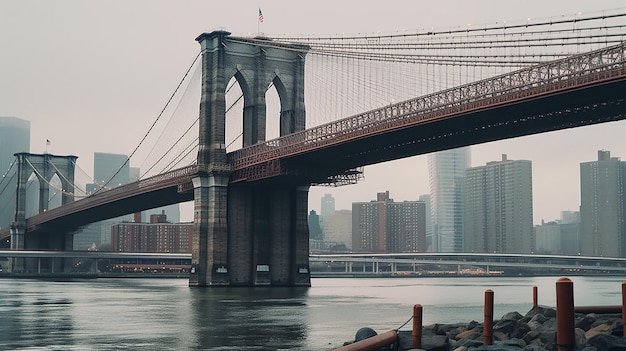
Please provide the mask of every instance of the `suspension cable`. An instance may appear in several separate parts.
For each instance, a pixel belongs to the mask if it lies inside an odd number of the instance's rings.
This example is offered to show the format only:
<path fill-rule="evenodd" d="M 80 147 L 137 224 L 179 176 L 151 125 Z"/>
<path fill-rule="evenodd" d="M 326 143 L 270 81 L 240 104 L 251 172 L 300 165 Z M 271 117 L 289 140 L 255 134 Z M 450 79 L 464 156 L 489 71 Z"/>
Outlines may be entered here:
<path fill-rule="evenodd" d="M 85 190 L 83 190 L 79 187 L 73 182 L 68 179 L 56 166 L 51 160 L 48 160 L 48 162 L 57 172 L 56 174 L 60 176 L 62 178 L 74 188 L 74 193 L 78 190 L 84 194 L 85 197 L 87 194 Z M 74 196 L 76 196 L 75 193 Z"/>
<path fill-rule="evenodd" d="M 89 196 L 92 196 L 103 190 L 119 173 L 123 168 L 130 160 L 134 155 L 150 133 L 154 128 L 157 123 L 182 85 L 186 78 L 189 73 L 202 53 L 200 51 L 194 59 L 192 63 L 185 73 L 183 77 L 179 83 L 161 111 L 155 120 L 151 125 L 138 144 L 131 153 L 126 160 L 108 180 L 100 187 Z"/>
<path fill-rule="evenodd" d="M 68 192 L 62 188 L 60 188 L 53 184 L 44 177 L 36 168 L 30 161 L 28 158 L 25 158 L 26 161 L 30 166 L 31 167 L 38 178 L 38 179 L 42 180 L 50 187 L 66 195 L 73 196 L 74 196 L 74 192 Z"/>
<path fill-rule="evenodd" d="M 1 179 L 0 180 L 0 187 L 7 178 L 7 177 L 11 170 L 14 166 L 16 164 L 16 160 L 14 160 L 10 165 L 7 171 L 3 174 Z M 6 184 L 3 189 L 3 190 L 0 190 L 0 193 L 1 195 L 4 190 L 5 187 L 6 189 Z M 10 182 L 12 179 L 8 181 Z"/>

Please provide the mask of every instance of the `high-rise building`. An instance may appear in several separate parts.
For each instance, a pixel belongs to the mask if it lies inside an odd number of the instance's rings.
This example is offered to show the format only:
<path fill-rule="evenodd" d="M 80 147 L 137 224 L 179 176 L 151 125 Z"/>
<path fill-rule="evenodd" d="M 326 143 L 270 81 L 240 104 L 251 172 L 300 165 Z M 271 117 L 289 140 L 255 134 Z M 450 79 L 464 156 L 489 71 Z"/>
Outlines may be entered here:
<path fill-rule="evenodd" d="M 560 223 L 561 239 L 561 253 L 565 255 L 577 255 L 581 254 L 580 243 L 580 222 L 574 222 L 570 223 Z"/>
<path fill-rule="evenodd" d="M 541 225 L 535 226 L 535 253 L 542 254 L 562 254 L 562 250 L 561 225 L 558 223 L 553 221 L 548 223 L 542 221 Z"/>
<path fill-rule="evenodd" d="M 15 194 L 17 186 L 17 180 L 15 176 L 17 168 L 14 164 L 15 158 L 14 153 L 25 152 L 30 152 L 30 121 L 25 120 L 14 117 L 0 117 L 0 228 L 4 228 L 10 225 L 14 218 L 15 206 Z"/>
<path fill-rule="evenodd" d="M 561 243 L 561 253 L 565 255 L 578 255 L 581 253 L 580 248 L 580 211 L 571 211 L 562 211 L 560 221 Z"/>
<path fill-rule="evenodd" d="M 560 222 L 561 224 L 580 223 L 580 212 L 578 211 L 571 211 L 567 210 L 569 211 L 561 211 L 561 215 Z"/>
<path fill-rule="evenodd" d="M 343 246 L 347 250 L 352 248 L 352 210 L 336 210 L 333 216 L 324 219 L 323 225 L 324 241 L 331 242 L 336 246 Z"/>
<path fill-rule="evenodd" d="M 320 224 L 320 219 L 318 214 L 313 210 L 311 210 L 308 217 L 309 239 L 316 240 L 324 240 L 322 230 Z"/>
<path fill-rule="evenodd" d="M 334 197 L 330 194 L 326 194 L 321 198 L 320 216 L 323 218 L 331 217 L 335 212 L 335 201 Z"/>
<path fill-rule="evenodd" d="M 385 206 L 385 202 L 390 200 L 387 193 L 377 193 L 377 201 L 352 203 L 352 248 L 354 252 L 381 253 L 386 253 L 386 244 L 384 235 L 385 221 L 385 216 L 384 212 Z"/>
<path fill-rule="evenodd" d="M 484 166 L 474 167 L 467 170 L 465 214 L 465 252 L 533 253 L 535 241 L 533 231 L 532 190 L 532 166 L 531 161 L 523 160 L 508 160 L 506 155 L 502 155 L 502 160 L 488 163 Z"/>
<path fill-rule="evenodd" d="M 426 251 L 432 251 L 432 244 L 433 240 L 432 239 L 433 233 L 432 229 L 431 206 L 430 195 L 428 194 L 418 196 L 420 197 L 417 199 L 425 203 L 425 227 L 426 239 L 425 243 L 426 247 Z"/>
<path fill-rule="evenodd" d="M 425 241 L 425 203 L 421 201 L 394 202 L 389 196 L 389 191 L 382 193 L 378 193 L 376 201 L 356 203 L 352 203 L 352 251 L 357 252 L 386 253 L 411 252 L 424 252 L 426 248 Z"/>
<path fill-rule="evenodd" d="M 99 187 L 105 186 L 105 187 L 110 189 L 115 188 L 121 185 L 128 184 L 130 180 L 130 166 L 128 160 L 128 156 L 120 154 L 94 152 L 94 180 Z"/>
<path fill-rule="evenodd" d="M 410 252 L 426 252 L 426 222 L 425 218 L 426 214 L 426 204 L 422 201 L 405 201 L 403 202 L 388 202 L 386 205 L 386 224 L 385 228 L 387 245 L 387 252 L 391 253 Z"/>
<path fill-rule="evenodd" d="M 626 189 L 626 163 L 615 157 L 610 157 L 610 151 L 599 150 L 597 161 L 580 163 L 581 203 L 580 211 L 581 223 L 581 254 L 591 256 L 626 257 L 626 238 L 624 193 Z"/>
<path fill-rule="evenodd" d="M 461 252 L 463 248 L 463 202 L 466 170 L 471 166 L 470 147 L 465 147 L 428 154 L 432 231 L 432 247 L 434 252 Z"/>

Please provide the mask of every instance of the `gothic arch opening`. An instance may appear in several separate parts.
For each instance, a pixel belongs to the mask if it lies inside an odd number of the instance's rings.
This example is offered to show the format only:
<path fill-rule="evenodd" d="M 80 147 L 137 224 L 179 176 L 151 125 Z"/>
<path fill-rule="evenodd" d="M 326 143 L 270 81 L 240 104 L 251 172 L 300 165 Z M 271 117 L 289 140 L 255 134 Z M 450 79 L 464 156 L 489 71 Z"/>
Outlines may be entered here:
<path fill-rule="evenodd" d="M 29 177 L 26 183 L 26 200 L 25 217 L 28 218 L 39 213 L 39 203 L 40 181 L 33 171 Z"/>
<path fill-rule="evenodd" d="M 234 75 L 228 83 L 226 88 L 225 95 L 226 106 L 225 137 L 226 151 L 231 152 L 243 148 L 243 120 L 244 98 L 243 91 L 238 79 Z"/>
<path fill-rule="evenodd" d="M 277 89 L 276 82 L 279 82 L 276 78 L 269 86 L 265 93 L 266 109 L 266 136 L 265 140 L 269 140 L 274 139 L 280 137 L 280 127 L 281 123 L 280 119 L 281 111 L 281 100 Z"/>
<path fill-rule="evenodd" d="M 48 210 L 61 206 L 62 202 L 63 192 L 63 185 L 61 180 L 58 174 L 54 174 L 54 175 L 49 182 L 49 189 L 47 209 Z"/>

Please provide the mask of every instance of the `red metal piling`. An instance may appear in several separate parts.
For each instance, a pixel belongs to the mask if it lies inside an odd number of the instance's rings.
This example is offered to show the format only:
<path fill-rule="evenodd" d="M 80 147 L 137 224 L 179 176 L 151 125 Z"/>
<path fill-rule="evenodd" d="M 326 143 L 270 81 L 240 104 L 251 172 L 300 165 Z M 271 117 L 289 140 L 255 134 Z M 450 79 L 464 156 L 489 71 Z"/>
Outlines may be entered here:
<path fill-rule="evenodd" d="M 485 291 L 484 307 L 483 342 L 484 345 L 492 345 L 493 339 L 493 314 L 494 298 L 494 294 L 493 290 L 489 289 Z"/>
<path fill-rule="evenodd" d="M 389 331 L 363 340 L 361 340 L 353 343 L 336 349 L 333 351 L 374 351 L 384 346 L 390 345 L 396 342 L 398 338 L 397 331 Z"/>
<path fill-rule="evenodd" d="M 623 337 L 626 338 L 626 282 L 625 280 L 622 284 L 622 312 L 623 330 Z"/>
<path fill-rule="evenodd" d="M 573 287 L 573 282 L 569 279 L 565 277 L 557 279 L 556 286 L 556 307 L 557 341 L 558 351 L 573 351 L 575 348 L 575 335 L 574 328 L 575 324 Z"/>
<path fill-rule="evenodd" d="M 423 321 L 422 317 L 423 309 L 421 304 L 415 304 L 413 310 L 413 316 L 412 339 L 412 348 L 417 349 L 421 349 L 422 327 L 422 321 Z"/>

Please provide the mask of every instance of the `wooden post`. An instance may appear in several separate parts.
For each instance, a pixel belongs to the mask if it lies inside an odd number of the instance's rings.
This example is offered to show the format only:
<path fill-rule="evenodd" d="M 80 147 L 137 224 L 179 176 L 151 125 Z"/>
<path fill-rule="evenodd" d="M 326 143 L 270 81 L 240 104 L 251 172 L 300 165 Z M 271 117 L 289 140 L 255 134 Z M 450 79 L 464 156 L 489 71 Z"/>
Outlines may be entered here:
<path fill-rule="evenodd" d="M 421 349 L 422 327 L 422 323 L 423 317 L 422 319 L 423 307 L 419 304 L 415 304 L 413 310 L 413 317 L 412 340 L 412 349 Z"/>
<path fill-rule="evenodd" d="M 493 341 L 493 314 L 494 298 L 494 294 L 493 290 L 489 289 L 485 291 L 484 306 L 484 320 L 483 340 L 484 338 L 483 345 L 492 345 Z"/>
<path fill-rule="evenodd" d="M 557 279 L 556 286 L 556 305 L 557 341 L 558 351 L 574 351 L 575 347 L 575 335 L 574 328 L 575 324 L 573 286 L 573 282 L 569 279 L 565 277 Z"/>
<path fill-rule="evenodd" d="M 538 305 L 538 290 L 537 286 L 533 286 L 533 307 L 537 307 Z"/>

